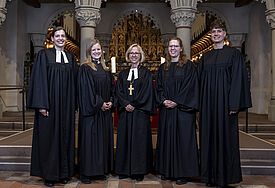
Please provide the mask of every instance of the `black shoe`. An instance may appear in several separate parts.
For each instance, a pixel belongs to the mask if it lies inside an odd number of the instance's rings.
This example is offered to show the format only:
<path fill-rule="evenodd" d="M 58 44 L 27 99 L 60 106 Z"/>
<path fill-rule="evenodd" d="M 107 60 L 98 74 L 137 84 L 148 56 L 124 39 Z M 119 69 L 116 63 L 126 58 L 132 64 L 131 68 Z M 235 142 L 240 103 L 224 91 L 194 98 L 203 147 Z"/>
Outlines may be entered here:
<path fill-rule="evenodd" d="M 166 181 L 168 179 L 163 175 L 161 175 L 161 180 Z"/>
<path fill-rule="evenodd" d="M 91 184 L 91 181 L 89 177 L 87 176 L 81 175 L 80 177 L 80 181 L 84 184 Z"/>
<path fill-rule="evenodd" d="M 68 178 L 64 178 L 63 180 L 62 178 L 60 182 L 63 184 L 67 184 L 68 183 L 70 179 Z"/>
<path fill-rule="evenodd" d="M 94 176 L 93 179 L 96 180 L 107 180 L 107 177 L 104 175 L 100 175 L 98 176 Z"/>
<path fill-rule="evenodd" d="M 125 179 L 129 177 L 126 175 L 119 175 L 119 179 Z"/>
<path fill-rule="evenodd" d="M 54 181 L 46 180 L 45 179 L 44 184 L 45 186 L 49 187 L 53 187 L 54 185 Z"/>
<path fill-rule="evenodd" d="M 206 183 L 206 186 L 209 187 L 213 187 L 216 186 L 212 183 Z"/>
<path fill-rule="evenodd" d="M 144 175 L 136 175 L 135 179 L 137 180 L 135 181 L 143 181 L 144 177 Z"/>
<path fill-rule="evenodd" d="M 182 185 L 188 183 L 187 179 L 183 178 L 179 179 L 177 179 L 176 182 L 177 185 Z"/>

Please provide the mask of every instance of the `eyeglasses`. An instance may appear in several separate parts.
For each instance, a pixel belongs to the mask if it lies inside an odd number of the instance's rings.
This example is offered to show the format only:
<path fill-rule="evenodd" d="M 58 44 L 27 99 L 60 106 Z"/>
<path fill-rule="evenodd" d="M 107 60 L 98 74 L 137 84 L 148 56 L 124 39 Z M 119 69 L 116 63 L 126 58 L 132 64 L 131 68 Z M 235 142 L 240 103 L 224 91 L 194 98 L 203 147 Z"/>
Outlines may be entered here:
<path fill-rule="evenodd" d="M 140 55 L 140 53 L 138 52 L 130 52 L 130 55 Z"/>
<path fill-rule="evenodd" d="M 169 45 L 169 48 L 174 48 L 172 47 L 176 48 L 179 48 L 181 46 L 177 45 Z"/>

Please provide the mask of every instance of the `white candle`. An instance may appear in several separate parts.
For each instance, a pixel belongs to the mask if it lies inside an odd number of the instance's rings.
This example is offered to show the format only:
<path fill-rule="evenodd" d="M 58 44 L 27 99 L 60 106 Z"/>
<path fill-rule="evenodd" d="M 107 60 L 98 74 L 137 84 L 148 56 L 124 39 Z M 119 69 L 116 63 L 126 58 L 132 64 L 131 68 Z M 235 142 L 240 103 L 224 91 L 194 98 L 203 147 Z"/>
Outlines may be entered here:
<path fill-rule="evenodd" d="M 165 58 L 163 57 L 161 57 L 161 64 L 165 63 Z"/>
<path fill-rule="evenodd" d="M 112 73 L 116 73 L 116 57 L 112 57 L 111 60 L 111 64 L 112 70 L 111 71 Z"/>

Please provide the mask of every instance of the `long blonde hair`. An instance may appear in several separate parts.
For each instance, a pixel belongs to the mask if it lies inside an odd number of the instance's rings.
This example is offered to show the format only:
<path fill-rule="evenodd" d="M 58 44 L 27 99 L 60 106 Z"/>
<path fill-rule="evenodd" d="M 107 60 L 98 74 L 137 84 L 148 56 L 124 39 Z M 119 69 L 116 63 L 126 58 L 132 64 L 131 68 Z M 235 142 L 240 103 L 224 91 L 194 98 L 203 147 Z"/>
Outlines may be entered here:
<path fill-rule="evenodd" d="M 105 61 L 103 55 L 102 47 L 99 40 L 95 39 L 92 39 L 86 50 L 86 58 L 87 58 L 85 62 L 85 64 L 89 65 L 93 70 L 97 71 L 96 64 L 92 62 L 91 54 L 91 50 L 92 48 L 95 44 L 99 44 L 101 49 L 102 53 L 101 57 L 100 62 L 102 66 L 105 71 L 107 71 L 110 69 L 106 66 Z"/>
<path fill-rule="evenodd" d="M 181 67 L 185 66 L 184 65 L 187 61 L 187 55 L 185 54 L 183 44 L 181 39 L 177 37 L 173 37 L 169 40 L 168 44 L 168 48 L 169 48 L 169 44 L 171 42 L 169 41 L 176 40 L 179 42 L 180 48 L 183 50 L 180 53 L 179 57 L 179 61 L 177 65 L 177 66 Z M 169 52 L 168 50 L 166 57 L 166 61 L 164 65 L 164 70 L 168 70 L 170 66 L 171 62 L 171 57 Z"/>

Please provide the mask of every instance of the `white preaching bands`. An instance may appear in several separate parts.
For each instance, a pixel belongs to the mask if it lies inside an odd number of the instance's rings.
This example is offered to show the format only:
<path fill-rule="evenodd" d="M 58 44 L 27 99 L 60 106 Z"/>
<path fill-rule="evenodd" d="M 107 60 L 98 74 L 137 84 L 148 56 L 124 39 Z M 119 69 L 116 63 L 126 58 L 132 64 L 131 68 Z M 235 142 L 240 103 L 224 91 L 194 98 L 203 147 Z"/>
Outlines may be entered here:
<path fill-rule="evenodd" d="M 138 69 L 136 68 L 132 68 L 134 69 L 130 69 L 129 74 L 127 80 L 127 81 L 131 81 L 133 72 L 134 72 L 134 80 L 138 78 Z"/>
<path fill-rule="evenodd" d="M 64 51 L 62 51 L 56 50 L 56 61 L 57 63 L 61 63 L 61 52 L 63 56 L 63 58 L 65 63 L 69 63 L 66 55 Z"/>

